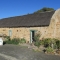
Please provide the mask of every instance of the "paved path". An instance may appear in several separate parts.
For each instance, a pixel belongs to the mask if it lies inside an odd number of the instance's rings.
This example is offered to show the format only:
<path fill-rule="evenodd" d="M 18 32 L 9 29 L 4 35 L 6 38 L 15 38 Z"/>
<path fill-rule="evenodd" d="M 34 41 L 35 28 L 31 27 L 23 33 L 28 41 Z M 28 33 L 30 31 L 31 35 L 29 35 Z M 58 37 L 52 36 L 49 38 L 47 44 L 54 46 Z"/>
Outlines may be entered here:
<path fill-rule="evenodd" d="M 23 47 L 15 45 L 3 45 L 5 46 L 0 46 L 0 60 L 60 60 L 60 56 L 52 55 L 47 55 L 41 52 L 34 52 L 31 48 Z"/>

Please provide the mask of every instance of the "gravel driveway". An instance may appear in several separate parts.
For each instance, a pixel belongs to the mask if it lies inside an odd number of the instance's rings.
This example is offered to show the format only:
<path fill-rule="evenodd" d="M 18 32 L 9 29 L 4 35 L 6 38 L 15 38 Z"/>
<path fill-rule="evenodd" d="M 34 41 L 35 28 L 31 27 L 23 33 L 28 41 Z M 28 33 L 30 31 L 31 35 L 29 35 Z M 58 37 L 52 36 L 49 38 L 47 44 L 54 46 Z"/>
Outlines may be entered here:
<path fill-rule="evenodd" d="M 1 46 L 0 47 L 0 60 L 60 60 L 60 56 L 52 55 L 47 55 L 42 52 L 36 52 L 34 51 L 30 48 L 20 46 L 16 45 L 7 45 L 9 44 Z"/>

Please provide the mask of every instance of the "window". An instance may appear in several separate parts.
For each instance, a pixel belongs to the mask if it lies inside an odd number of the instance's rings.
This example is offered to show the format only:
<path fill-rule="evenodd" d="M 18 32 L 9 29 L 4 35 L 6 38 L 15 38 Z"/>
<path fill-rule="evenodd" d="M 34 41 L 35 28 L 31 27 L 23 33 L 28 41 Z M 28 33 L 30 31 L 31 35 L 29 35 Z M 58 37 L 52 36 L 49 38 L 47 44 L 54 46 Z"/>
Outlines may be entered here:
<path fill-rule="evenodd" d="M 9 30 L 9 36 L 12 36 L 12 30 Z"/>

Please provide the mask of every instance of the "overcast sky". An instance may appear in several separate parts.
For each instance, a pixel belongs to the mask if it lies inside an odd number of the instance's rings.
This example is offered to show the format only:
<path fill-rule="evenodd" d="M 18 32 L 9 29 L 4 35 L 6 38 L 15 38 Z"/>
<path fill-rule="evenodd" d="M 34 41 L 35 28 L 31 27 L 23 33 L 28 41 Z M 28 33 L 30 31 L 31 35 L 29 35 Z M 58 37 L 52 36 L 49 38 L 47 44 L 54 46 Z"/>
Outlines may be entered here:
<path fill-rule="evenodd" d="M 0 0 L 0 19 L 5 18 L 16 16 L 23 15 L 30 13 L 32 13 L 44 7 L 48 7 L 53 8 L 56 10 L 56 9 L 60 8 L 60 0 Z"/>

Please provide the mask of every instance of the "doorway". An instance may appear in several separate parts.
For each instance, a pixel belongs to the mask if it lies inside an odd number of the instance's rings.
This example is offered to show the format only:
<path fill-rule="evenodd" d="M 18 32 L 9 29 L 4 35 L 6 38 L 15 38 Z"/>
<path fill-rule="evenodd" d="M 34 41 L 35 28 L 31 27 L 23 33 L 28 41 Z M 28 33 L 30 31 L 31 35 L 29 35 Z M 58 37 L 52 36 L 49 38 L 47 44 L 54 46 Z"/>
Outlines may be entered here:
<path fill-rule="evenodd" d="M 30 43 L 31 43 L 35 41 L 34 36 L 35 38 L 35 31 L 34 30 L 32 31 L 31 29 L 30 34 Z"/>

